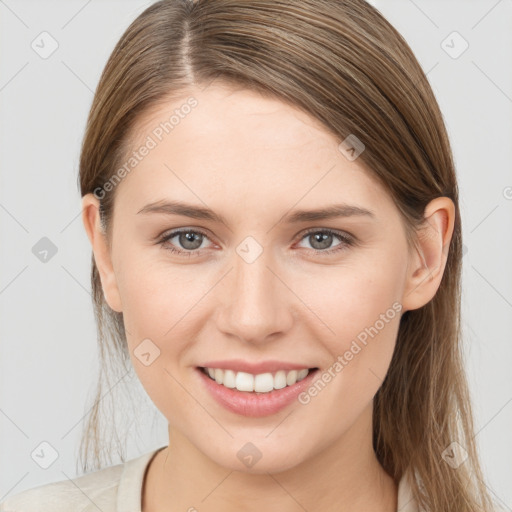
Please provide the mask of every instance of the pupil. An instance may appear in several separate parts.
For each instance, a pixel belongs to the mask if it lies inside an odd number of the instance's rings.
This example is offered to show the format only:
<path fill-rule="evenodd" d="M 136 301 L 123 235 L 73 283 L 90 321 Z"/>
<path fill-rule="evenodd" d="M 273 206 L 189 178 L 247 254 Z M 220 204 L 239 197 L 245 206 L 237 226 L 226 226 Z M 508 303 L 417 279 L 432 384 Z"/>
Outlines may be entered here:
<path fill-rule="evenodd" d="M 331 241 L 332 235 L 324 233 L 318 232 L 313 235 L 316 241 L 320 243 L 320 247 L 317 247 L 323 249 L 328 247 L 329 246 Z"/>
<path fill-rule="evenodd" d="M 187 233 L 182 233 L 180 238 L 183 237 L 180 241 L 182 244 L 182 246 L 188 249 L 194 249 L 198 248 L 201 244 L 200 237 L 203 236 L 192 232 L 185 232 Z M 198 239 L 199 241 L 199 246 L 197 243 Z"/>

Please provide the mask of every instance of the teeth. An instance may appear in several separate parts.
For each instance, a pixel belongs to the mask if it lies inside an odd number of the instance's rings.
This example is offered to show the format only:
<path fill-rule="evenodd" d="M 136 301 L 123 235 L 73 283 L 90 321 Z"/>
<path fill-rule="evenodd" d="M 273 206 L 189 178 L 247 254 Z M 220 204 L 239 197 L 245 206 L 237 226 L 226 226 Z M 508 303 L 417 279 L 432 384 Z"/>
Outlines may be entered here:
<path fill-rule="evenodd" d="M 254 391 L 254 378 L 251 374 L 243 372 L 237 372 L 235 382 L 235 386 L 237 390 L 242 391 Z"/>
<path fill-rule="evenodd" d="M 281 370 L 277 372 L 276 373 L 274 377 L 274 388 L 277 389 L 281 389 L 287 386 L 286 372 L 283 370 Z M 306 376 L 307 374 L 307 370 L 305 370 L 306 372 Z"/>
<path fill-rule="evenodd" d="M 275 389 L 281 389 L 287 386 L 290 386 L 303 379 L 309 374 L 309 369 L 293 370 L 287 372 L 283 370 L 278 371 L 274 374 L 270 373 L 266 373 L 254 375 L 246 372 L 236 372 L 229 370 L 206 368 L 202 370 L 219 384 L 229 388 L 235 388 L 240 391 L 263 393 L 269 392 Z"/>
<path fill-rule="evenodd" d="M 286 381 L 287 385 L 291 385 L 295 382 L 297 381 L 297 371 L 295 370 L 293 370 L 287 373 Z"/>
<path fill-rule="evenodd" d="M 224 371 L 223 382 L 220 383 L 229 388 L 235 388 L 236 384 L 236 375 L 234 371 L 230 370 L 226 370 Z"/>

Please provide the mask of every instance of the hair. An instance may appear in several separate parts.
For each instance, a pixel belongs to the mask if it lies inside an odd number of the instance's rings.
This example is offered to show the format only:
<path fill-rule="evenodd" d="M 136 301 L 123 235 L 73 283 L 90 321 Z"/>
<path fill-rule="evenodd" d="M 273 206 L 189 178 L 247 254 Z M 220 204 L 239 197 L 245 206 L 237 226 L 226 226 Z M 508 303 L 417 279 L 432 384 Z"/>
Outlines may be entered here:
<path fill-rule="evenodd" d="M 89 114 L 80 156 L 79 181 L 82 196 L 102 188 L 126 158 L 141 115 L 185 93 L 192 88 L 216 81 L 248 89 L 295 106 L 321 122 L 326 130 L 343 140 L 351 133 L 364 143 L 365 149 L 358 157 L 390 195 L 401 214 L 410 248 L 417 247 L 426 205 L 437 196 L 449 197 L 455 205 L 455 221 L 444 273 L 435 296 L 423 307 L 405 312 L 401 317 L 395 350 L 387 374 L 373 401 L 373 448 L 382 467 L 398 483 L 407 470 L 412 472 L 411 488 L 421 508 L 438 512 L 456 510 L 460 512 L 493 510 L 478 458 L 468 384 L 464 369 L 460 315 L 462 255 L 462 238 L 457 183 L 453 158 L 443 118 L 426 76 L 406 41 L 378 10 L 362 0 L 163 0 L 150 5 L 129 26 L 113 50 L 101 76 Z M 80 447 L 83 471 L 102 467 L 103 444 L 99 426 L 105 383 L 116 372 L 128 372 L 130 365 L 122 314 L 112 310 L 105 300 L 98 271 L 92 255 L 91 286 L 97 327 L 101 370 L 94 401 L 84 429 Z M 110 244 L 115 190 L 102 194 L 99 211 Z M 457 442 L 467 451 L 468 459 L 455 470 L 441 456 L 450 443 Z M 111 445 L 104 449 L 108 459 L 112 450 Z"/>

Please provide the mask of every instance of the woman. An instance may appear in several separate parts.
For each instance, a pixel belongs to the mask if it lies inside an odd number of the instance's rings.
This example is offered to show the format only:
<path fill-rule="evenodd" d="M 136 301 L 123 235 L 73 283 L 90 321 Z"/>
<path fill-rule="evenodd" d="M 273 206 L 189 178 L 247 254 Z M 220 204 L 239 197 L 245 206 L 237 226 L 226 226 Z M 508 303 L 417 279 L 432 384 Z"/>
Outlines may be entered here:
<path fill-rule="evenodd" d="M 462 236 L 455 169 L 442 116 L 424 73 L 405 41 L 377 10 L 361 0 L 165 0 L 148 7 L 125 32 L 108 61 L 94 98 L 81 153 L 80 174 L 84 225 L 93 249 L 92 285 L 102 359 L 114 353 L 122 364 L 129 361 L 149 396 L 168 421 L 169 445 L 113 467 L 102 467 L 98 427 L 99 399 L 92 411 L 83 444 L 85 461 L 92 457 L 95 470 L 74 480 L 52 483 L 9 498 L 1 510 L 206 510 L 449 511 L 491 511 L 492 503 L 485 489 L 474 442 L 470 401 L 459 347 L 460 283 Z"/>

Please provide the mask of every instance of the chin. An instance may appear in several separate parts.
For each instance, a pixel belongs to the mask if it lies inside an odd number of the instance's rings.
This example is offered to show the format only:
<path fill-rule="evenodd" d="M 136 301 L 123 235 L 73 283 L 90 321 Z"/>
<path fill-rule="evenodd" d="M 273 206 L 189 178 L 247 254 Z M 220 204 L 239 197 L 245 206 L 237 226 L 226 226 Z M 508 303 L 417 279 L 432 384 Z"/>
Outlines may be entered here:
<path fill-rule="evenodd" d="M 297 446 L 293 446 L 289 444 L 277 443 L 269 443 L 268 440 L 259 443 L 257 439 L 252 441 L 248 440 L 243 442 L 235 441 L 232 448 L 228 448 L 220 452 L 211 453 L 210 450 L 202 452 L 215 463 L 231 471 L 234 471 L 251 474 L 258 474 L 277 473 L 289 470 L 304 462 L 307 457 L 303 443 L 299 442 Z M 246 439 L 252 439 L 248 435 Z"/>

